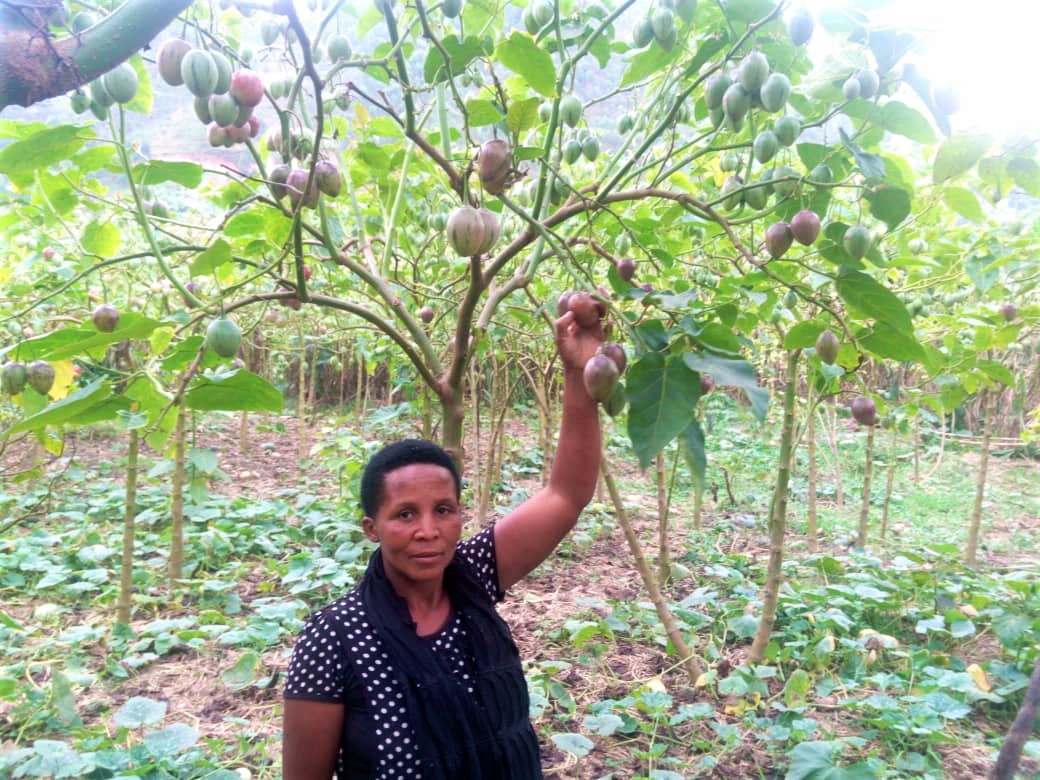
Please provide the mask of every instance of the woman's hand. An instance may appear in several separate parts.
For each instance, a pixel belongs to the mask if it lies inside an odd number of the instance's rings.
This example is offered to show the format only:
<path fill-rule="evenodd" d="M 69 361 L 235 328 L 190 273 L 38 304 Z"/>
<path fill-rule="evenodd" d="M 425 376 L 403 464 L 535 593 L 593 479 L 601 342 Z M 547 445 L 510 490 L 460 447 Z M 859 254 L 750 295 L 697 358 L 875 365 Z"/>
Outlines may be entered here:
<path fill-rule="evenodd" d="M 556 321 L 556 342 L 558 351 L 565 370 L 583 370 L 587 361 L 594 355 L 603 342 L 602 320 L 598 319 L 591 327 L 581 327 L 576 320 L 573 312 L 568 311 Z"/>

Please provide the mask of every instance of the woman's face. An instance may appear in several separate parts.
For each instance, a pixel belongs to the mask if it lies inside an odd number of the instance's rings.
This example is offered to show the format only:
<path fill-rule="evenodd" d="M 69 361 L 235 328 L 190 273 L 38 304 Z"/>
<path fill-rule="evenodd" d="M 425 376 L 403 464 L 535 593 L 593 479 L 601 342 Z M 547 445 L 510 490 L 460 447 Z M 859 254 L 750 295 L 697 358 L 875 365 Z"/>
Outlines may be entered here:
<path fill-rule="evenodd" d="M 452 558 L 461 533 L 462 521 L 459 502 L 455 494 L 455 483 L 451 472 L 442 466 L 422 463 L 409 465 L 384 474 L 382 501 L 375 517 L 364 517 L 363 527 L 368 538 L 380 545 L 386 574 L 399 593 L 414 586 L 439 581 Z"/>

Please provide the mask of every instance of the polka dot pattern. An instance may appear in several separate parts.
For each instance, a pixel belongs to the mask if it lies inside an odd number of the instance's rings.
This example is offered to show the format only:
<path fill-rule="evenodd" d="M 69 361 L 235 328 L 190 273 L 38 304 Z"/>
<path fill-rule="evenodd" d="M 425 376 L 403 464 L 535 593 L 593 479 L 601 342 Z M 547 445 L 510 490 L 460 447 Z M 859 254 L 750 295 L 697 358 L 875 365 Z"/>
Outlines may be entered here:
<path fill-rule="evenodd" d="M 359 684 L 363 688 L 371 730 L 367 742 L 375 744 L 376 764 L 374 776 L 378 778 L 419 778 L 422 774 L 415 733 L 408 721 L 404 709 L 404 692 L 383 644 L 366 617 L 359 593 L 355 590 L 313 615 L 297 640 L 286 677 L 285 697 L 344 703 L 349 706 L 348 692 Z M 493 527 L 489 527 L 458 545 L 454 561 L 471 569 L 493 603 L 502 599 L 498 584 Z M 446 625 L 437 633 L 424 638 L 463 682 L 472 681 L 474 661 L 466 651 L 466 632 L 458 616 L 453 613 Z M 337 776 L 346 778 L 347 754 L 354 747 L 344 739 L 341 743 Z M 466 687 L 473 694 L 472 683 Z M 353 713 L 348 711 L 346 721 Z"/>

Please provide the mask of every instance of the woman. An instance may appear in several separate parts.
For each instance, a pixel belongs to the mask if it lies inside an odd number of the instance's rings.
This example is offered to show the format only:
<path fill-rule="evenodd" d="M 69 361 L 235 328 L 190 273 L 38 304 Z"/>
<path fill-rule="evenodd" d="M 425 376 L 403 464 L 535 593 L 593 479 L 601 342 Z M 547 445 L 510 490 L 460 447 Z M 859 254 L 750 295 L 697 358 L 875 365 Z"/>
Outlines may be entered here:
<path fill-rule="evenodd" d="M 379 545 L 361 582 L 349 594 L 312 616 L 295 646 L 287 678 L 284 703 L 283 776 L 286 780 L 407 777 L 446 780 L 509 778 L 528 780 L 541 777 L 537 740 L 529 720 L 527 691 L 516 646 L 494 606 L 508 589 L 539 565 L 569 532 L 593 494 L 598 473 L 601 446 L 597 408 L 582 384 L 582 368 L 602 342 L 601 326 L 580 327 L 570 311 L 556 322 L 556 343 L 565 371 L 563 410 L 558 446 L 547 487 L 493 525 L 461 543 L 460 478 L 452 460 L 438 446 L 413 439 L 388 446 L 369 461 L 362 478 L 361 496 L 364 534 Z"/>

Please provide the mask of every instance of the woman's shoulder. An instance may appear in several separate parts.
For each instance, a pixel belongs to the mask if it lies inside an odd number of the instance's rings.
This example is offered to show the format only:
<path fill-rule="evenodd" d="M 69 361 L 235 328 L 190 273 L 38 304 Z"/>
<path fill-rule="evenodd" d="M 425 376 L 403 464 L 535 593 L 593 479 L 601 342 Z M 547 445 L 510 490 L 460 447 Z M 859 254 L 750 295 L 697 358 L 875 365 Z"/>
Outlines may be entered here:
<path fill-rule="evenodd" d="M 485 528 L 458 544 L 453 560 L 457 564 L 466 567 L 484 588 L 492 602 L 500 602 L 505 595 L 498 589 L 498 573 L 494 534 L 494 525 Z"/>

